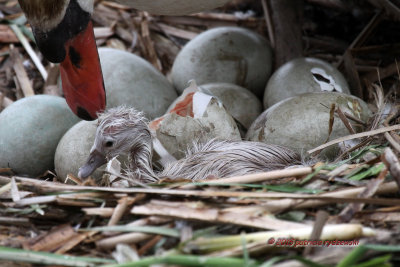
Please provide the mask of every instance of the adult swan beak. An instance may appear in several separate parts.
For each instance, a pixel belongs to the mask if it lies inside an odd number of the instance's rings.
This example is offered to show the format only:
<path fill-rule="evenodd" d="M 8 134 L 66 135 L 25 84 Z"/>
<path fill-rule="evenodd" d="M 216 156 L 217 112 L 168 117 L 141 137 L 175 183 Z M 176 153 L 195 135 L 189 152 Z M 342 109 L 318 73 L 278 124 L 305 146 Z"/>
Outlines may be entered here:
<path fill-rule="evenodd" d="M 79 117 L 85 120 L 93 120 L 97 118 L 97 113 L 103 111 L 106 105 L 106 97 L 102 73 L 93 31 L 93 26 L 90 19 L 93 7 L 93 1 L 87 0 L 19 0 L 20 5 L 31 24 L 37 45 L 45 58 L 54 63 L 60 63 L 60 69 L 63 91 L 67 102 L 72 111 Z"/>

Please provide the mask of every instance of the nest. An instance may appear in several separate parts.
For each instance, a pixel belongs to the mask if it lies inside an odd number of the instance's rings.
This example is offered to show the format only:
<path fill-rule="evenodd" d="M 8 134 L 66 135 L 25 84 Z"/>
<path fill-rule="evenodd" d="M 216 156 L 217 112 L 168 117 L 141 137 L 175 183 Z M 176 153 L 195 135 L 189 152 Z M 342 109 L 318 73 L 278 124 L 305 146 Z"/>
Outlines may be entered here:
<path fill-rule="evenodd" d="M 128 188 L 101 187 L 90 183 L 70 185 L 58 182 L 57 177 L 50 172 L 39 178 L 16 177 L 9 169 L 0 169 L 0 195 L 2 199 L 0 206 L 0 257 L 9 266 L 40 264 L 68 266 L 148 266 L 154 264 L 170 264 L 182 266 L 265 266 L 281 261 L 280 265 L 295 266 L 300 263 L 351 266 L 361 261 L 365 263 L 396 264 L 396 259 L 386 253 L 399 251 L 399 232 L 400 140 L 399 83 L 398 50 L 400 10 L 395 1 L 336 1 L 312 0 L 304 1 L 304 6 L 296 9 L 281 3 L 290 1 L 257 1 L 235 0 L 215 11 L 187 16 L 155 16 L 107 1 L 96 1 L 94 16 L 95 32 L 98 44 L 130 51 L 143 57 L 164 74 L 168 75 L 175 57 L 184 44 L 206 29 L 217 26 L 239 26 L 251 29 L 267 37 L 275 49 L 275 67 L 299 54 L 324 59 L 334 64 L 346 75 L 354 94 L 368 101 L 375 114 L 365 132 L 354 134 L 330 141 L 308 152 L 315 153 L 327 146 L 358 138 L 360 144 L 345 151 L 333 162 L 318 162 L 309 167 L 295 168 L 194 183 L 186 180 L 163 180 L 158 183 Z M 21 12 L 15 1 L 1 1 L 0 14 L 4 14 L 0 28 L 0 110 L 22 97 L 40 93 L 62 95 L 57 85 L 58 67 L 43 60 L 31 41 L 33 35 L 21 19 Z M 333 110 L 345 124 L 348 118 L 337 110 Z M 299 10 L 303 10 L 301 23 L 296 23 Z M 294 42 L 287 43 L 288 34 Z M 371 251 L 365 258 L 363 252 Z M 377 255 L 384 252 L 389 256 Z"/>

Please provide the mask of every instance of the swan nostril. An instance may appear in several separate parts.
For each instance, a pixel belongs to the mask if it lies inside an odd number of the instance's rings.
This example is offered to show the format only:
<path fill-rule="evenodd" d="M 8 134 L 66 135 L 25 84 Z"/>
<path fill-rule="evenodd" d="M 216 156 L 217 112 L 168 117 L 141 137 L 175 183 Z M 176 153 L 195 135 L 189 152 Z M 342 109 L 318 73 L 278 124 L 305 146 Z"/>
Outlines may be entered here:
<path fill-rule="evenodd" d="M 113 146 L 113 142 L 111 141 L 107 141 L 105 144 L 106 147 L 112 147 Z"/>

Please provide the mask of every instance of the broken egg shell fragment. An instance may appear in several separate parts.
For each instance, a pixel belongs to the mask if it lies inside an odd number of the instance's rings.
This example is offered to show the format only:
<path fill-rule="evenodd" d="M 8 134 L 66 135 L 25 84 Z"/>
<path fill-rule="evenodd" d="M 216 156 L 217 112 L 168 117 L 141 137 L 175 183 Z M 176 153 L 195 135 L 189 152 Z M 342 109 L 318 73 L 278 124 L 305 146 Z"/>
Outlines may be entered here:
<path fill-rule="evenodd" d="M 213 83 L 201 85 L 200 87 L 211 93 L 221 101 L 224 105 L 229 114 L 243 125 L 247 130 L 253 121 L 261 114 L 262 110 L 262 106 L 261 102 L 255 95 L 245 88 L 234 84 L 224 83 Z"/>
<path fill-rule="evenodd" d="M 186 44 L 177 56 L 172 67 L 172 77 L 173 83 L 178 92 L 182 92 L 186 88 L 188 81 L 194 79 L 199 84 L 219 82 L 233 83 L 246 88 L 261 98 L 272 69 L 272 51 L 268 42 L 265 38 L 258 34 L 245 28 L 235 27 L 219 27 L 203 32 Z"/>
<path fill-rule="evenodd" d="M 262 106 L 261 102 L 255 95 L 245 88 L 234 84 L 226 83 L 211 83 L 209 84 L 204 84 L 198 87 L 203 93 L 210 94 L 214 96 L 223 103 L 226 110 L 231 116 L 239 122 L 247 129 L 248 129 L 253 121 L 261 114 L 262 110 Z M 180 99 L 178 97 L 169 107 L 167 112 L 171 111 L 175 106 Z"/>
<path fill-rule="evenodd" d="M 357 97 L 345 94 L 332 92 L 316 92 L 303 94 L 284 100 L 274 105 L 262 113 L 252 124 L 246 136 L 246 140 L 255 141 L 286 146 L 304 155 L 307 151 L 325 143 L 329 135 L 329 125 L 331 104 L 335 104 L 344 113 L 348 113 L 366 123 L 371 114 L 370 110 L 365 102 Z M 332 132 L 329 138 L 331 140 L 350 134 L 341 119 L 335 114 L 334 122 Z M 322 155 L 332 159 L 336 154 L 338 150 L 338 146 L 334 145 L 323 150 Z M 353 121 L 349 120 L 355 130 L 360 131 L 364 129 L 356 125 Z"/>
<path fill-rule="evenodd" d="M 304 93 L 325 91 L 330 92 L 338 92 L 348 94 L 350 94 L 350 92 L 348 84 L 342 73 L 329 63 L 319 59 L 313 58 L 297 58 L 286 63 L 279 68 L 274 72 L 269 80 L 265 90 L 263 102 L 265 109 L 280 101 L 290 97 Z"/>
<path fill-rule="evenodd" d="M 178 115 L 176 112 L 168 113 L 161 118 L 159 118 L 150 123 L 150 127 L 159 141 L 170 154 L 177 159 L 183 158 L 188 148 L 192 146 L 193 142 L 203 142 L 215 138 L 235 140 L 240 140 L 240 134 L 236 124 L 233 119 L 224 108 L 218 100 L 208 95 L 198 92 L 186 94 L 192 101 L 184 101 L 187 107 L 192 107 L 191 112 L 186 113 L 186 115 Z M 182 106 L 179 110 L 186 110 Z M 176 103 L 178 105 L 183 103 Z"/>

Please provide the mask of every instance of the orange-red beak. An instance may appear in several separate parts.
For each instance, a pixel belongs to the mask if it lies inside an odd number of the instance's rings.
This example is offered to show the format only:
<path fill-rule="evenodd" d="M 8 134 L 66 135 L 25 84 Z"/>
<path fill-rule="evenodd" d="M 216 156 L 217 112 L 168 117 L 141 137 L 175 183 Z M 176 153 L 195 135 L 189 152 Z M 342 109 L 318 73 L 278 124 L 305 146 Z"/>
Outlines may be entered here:
<path fill-rule="evenodd" d="M 106 97 L 101 67 L 94 35 L 92 22 L 89 22 L 84 30 L 65 43 L 65 47 L 66 55 L 64 60 L 61 64 L 60 70 L 64 95 L 69 106 L 77 116 L 85 120 L 93 120 L 97 118 L 97 113 L 103 111 L 106 105 Z"/>

